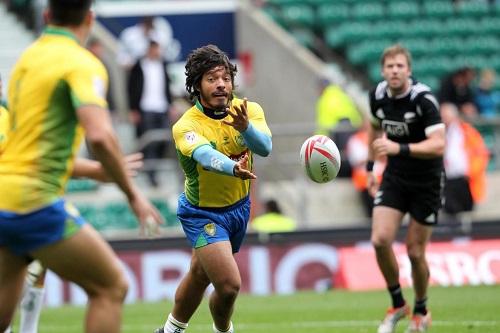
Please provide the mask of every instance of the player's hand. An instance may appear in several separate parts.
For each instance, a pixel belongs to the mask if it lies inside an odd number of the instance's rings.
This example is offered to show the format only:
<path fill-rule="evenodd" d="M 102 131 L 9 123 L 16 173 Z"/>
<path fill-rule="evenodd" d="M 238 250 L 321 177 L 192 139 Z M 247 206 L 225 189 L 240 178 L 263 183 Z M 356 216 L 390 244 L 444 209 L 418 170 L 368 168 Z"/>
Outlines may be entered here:
<path fill-rule="evenodd" d="M 380 185 L 376 176 L 373 172 L 368 172 L 367 177 L 367 189 L 370 196 L 374 197 L 378 190 Z"/>
<path fill-rule="evenodd" d="M 385 137 L 378 138 L 374 140 L 372 146 L 374 150 L 375 155 L 378 157 L 390 156 L 398 154 L 400 149 L 399 144 L 389 139 L 388 139 L 384 136 Z"/>
<path fill-rule="evenodd" d="M 233 106 L 235 113 L 232 112 L 230 108 L 226 108 L 228 113 L 232 118 L 232 121 L 228 121 L 224 120 L 222 122 L 227 125 L 231 126 L 240 132 L 244 131 L 248 128 L 249 124 L 248 116 L 247 111 L 247 98 L 243 98 L 243 103 L 239 106 L 235 105 Z"/>
<path fill-rule="evenodd" d="M 256 175 L 251 172 L 248 168 L 248 155 L 246 154 L 235 164 L 233 174 L 234 172 L 234 176 L 240 178 L 244 180 L 249 179 L 256 179 L 257 177 Z"/>
<path fill-rule="evenodd" d="M 143 154 L 139 152 L 140 153 L 136 153 L 130 154 L 125 156 L 124 161 L 124 166 L 128 176 L 133 177 L 137 176 L 138 172 L 143 166 Z M 95 179 L 102 182 L 112 182 L 113 180 L 106 172 L 99 162 L 99 168 L 96 172 Z"/>
<path fill-rule="evenodd" d="M 129 202 L 131 208 L 139 221 L 140 225 L 140 230 L 141 236 L 150 237 L 155 236 L 159 234 L 159 226 L 165 223 L 164 219 L 158 211 L 144 195 L 136 190 L 132 198 Z"/>

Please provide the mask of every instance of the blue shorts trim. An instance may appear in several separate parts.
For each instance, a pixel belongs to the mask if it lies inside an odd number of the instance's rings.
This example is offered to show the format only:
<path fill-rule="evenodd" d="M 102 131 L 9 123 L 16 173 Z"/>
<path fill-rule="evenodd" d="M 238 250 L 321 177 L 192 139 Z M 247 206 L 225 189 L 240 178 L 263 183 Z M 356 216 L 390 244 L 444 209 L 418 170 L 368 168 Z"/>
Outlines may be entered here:
<path fill-rule="evenodd" d="M 182 225 L 184 231 L 193 248 L 199 248 L 214 243 L 222 241 L 230 241 L 232 246 L 233 253 L 238 252 L 243 241 L 246 231 L 250 215 L 250 200 L 248 196 L 234 204 L 230 206 L 221 208 L 203 208 L 192 205 L 186 198 L 184 192 L 179 196 L 177 215 Z"/>
<path fill-rule="evenodd" d="M 0 246 L 4 246 L 8 248 L 16 255 L 24 256 L 42 247 L 70 237 L 80 230 L 86 221 L 79 214 L 77 208 L 61 199 L 59 199 L 53 204 L 26 214 L 20 214 L 4 211 L 0 211 Z"/>

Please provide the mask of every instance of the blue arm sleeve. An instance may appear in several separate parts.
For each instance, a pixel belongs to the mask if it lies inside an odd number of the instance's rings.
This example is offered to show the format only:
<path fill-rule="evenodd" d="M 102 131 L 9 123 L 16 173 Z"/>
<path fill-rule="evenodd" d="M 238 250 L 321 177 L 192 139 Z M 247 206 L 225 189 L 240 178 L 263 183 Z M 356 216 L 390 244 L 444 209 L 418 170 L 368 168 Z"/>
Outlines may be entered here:
<path fill-rule="evenodd" d="M 193 159 L 202 165 L 205 169 L 219 173 L 227 175 L 234 176 L 234 167 L 236 162 L 227 157 L 227 156 L 212 148 L 210 145 L 206 144 L 196 148 L 192 155 Z"/>
<path fill-rule="evenodd" d="M 253 152 L 259 155 L 264 157 L 269 155 L 272 149 L 272 144 L 271 137 L 263 133 L 258 130 L 250 123 L 245 131 L 241 133 L 248 148 Z"/>

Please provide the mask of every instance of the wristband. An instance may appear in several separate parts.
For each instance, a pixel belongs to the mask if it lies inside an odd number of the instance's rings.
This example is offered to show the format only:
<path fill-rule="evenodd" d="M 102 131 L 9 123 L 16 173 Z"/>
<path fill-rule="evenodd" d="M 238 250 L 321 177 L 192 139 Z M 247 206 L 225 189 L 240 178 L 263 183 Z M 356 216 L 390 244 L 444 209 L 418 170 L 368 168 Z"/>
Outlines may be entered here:
<path fill-rule="evenodd" d="M 398 146 L 400 147 L 399 156 L 410 156 L 410 149 L 409 144 L 406 144 L 402 143 Z"/>
<path fill-rule="evenodd" d="M 374 165 L 374 161 L 367 161 L 366 167 L 366 171 L 371 172 L 373 171 Z"/>

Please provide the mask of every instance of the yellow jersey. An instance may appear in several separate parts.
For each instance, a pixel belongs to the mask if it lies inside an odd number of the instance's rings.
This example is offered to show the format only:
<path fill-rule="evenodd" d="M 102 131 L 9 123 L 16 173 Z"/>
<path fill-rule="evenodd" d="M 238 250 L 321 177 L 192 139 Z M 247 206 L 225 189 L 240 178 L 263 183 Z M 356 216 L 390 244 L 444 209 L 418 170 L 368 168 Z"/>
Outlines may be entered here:
<path fill-rule="evenodd" d="M 223 119 L 213 119 L 204 114 L 202 107 L 198 102 L 182 116 L 173 127 L 173 135 L 180 164 L 185 174 L 185 195 L 190 203 L 199 207 L 211 207 L 216 208 L 229 206 L 249 195 L 250 181 L 206 170 L 191 157 L 197 147 L 208 144 L 221 153 L 236 161 L 247 153 L 249 157 L 249 166 L 251 171 L 253 161 L 251 152 L 247 147 L 241 134 L 231 126 L 222 123 L 230 115 Z M 263 111 L 259 104 L 252 102 L 247 102 L 248 119 L 256 129 L 271 137 L 271 133 L 266 123 Z M 241 105 L 243 100 L 234 98 L 231 105 Z"/>
<path fill-rule="evenodd" d="M 76 110 L 81 106 L 90 105 L 106 107 L 105 97 L 108 80 L 106 70 L 100 61 L 79 44 L 75 36 L 68 30 L 56 27 L 48 27 L 43 33 L 22 55 L 14 67 L 9 84 L 8 96 L 10 119 L 9 139 L 4 146 L 4 150 L 0 157 L 0 210 L 18 213 L 25 213 L 51 204 L 64 194 L 65 185 L 72 171 L 74 158 L 85 132 L 77 120 Z"/>
<path fill-rule="evenodd" d="M 0 154 L 2 153 L 3 147 L 7 138 L 7 134 L 9 127 L 9 116 L 8 112 L 6 108 L 0 105 Z"/>

